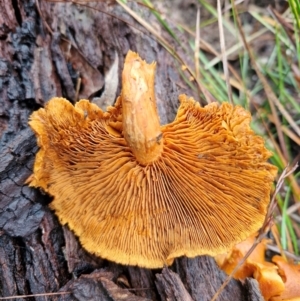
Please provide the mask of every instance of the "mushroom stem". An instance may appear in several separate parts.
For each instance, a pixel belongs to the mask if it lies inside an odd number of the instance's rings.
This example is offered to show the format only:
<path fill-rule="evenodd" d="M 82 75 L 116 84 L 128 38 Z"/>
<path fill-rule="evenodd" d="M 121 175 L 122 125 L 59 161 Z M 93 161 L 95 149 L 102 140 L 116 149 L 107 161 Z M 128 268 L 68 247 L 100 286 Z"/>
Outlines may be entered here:
<path fill-rule="evenodd" d="M 161 133 L 159 118 L 157 113 L 154 86 L 154 82 L 156 63 L 148 64 L 140 58 L 138 54 L 131 51 L 129 51 L 126 57 L 124 68 L 122 75 L 122 84 L 123 86 L 121 94 L 123 117 L 123 133 L 127 142 L 138 162 L 142 165 L 148 165 L 157 159 L 161 154 L 163 149 L 162 132 Z"/>

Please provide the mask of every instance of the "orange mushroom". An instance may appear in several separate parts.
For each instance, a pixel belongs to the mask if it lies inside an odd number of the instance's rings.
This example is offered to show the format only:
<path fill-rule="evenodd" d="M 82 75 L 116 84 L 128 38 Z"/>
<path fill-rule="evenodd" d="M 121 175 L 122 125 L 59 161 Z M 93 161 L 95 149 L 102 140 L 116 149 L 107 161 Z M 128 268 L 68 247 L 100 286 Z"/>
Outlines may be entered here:
<path fill-rule="evenodd" d="M 106 113 L 87 100 L 81 100 L 74 106 L 62 98 L 52 98 L 44 108 L 33 113 L 29 123 L 37 136 L 40 149 L 36 157 L 33 176 L 30 185 L 41 188 L 54 197 L 49 207 L 54 210 L 62 224 L 68 224 L 78 237 L 86 250 L 99 256 L 122 264 L 153 268 L 161 267 L 165 264 L 171 264 L 174 258 L 185 255 L 189 257 L 204 254 L 216 255 L 224 252 L 233 245 L 245 239 L 262 225 L 266 213 L 271 188 L 277 169 L 266 161 L 272 155 L 264 146 L 264 141 L 249 128 L 250 114 L 240 106 L 213 103 L 202 107 L 191 98 L 181 95 L 179 99 L 181 103 L 175 120 L 169 124 L 160 127 L 156 106 L 154 88 L 155 63 L 148 65 L 136 53 L 128 52 L 122 76 L 122 92 L 114 107 L 109 107 Z"/>
<path fill-rule="evenodd" d="M 230 275 L 236 267 L 245 256 L 250 249 L 253 245 L 256 238 L 257 232 L 249 237 L 244 241 L 236 245 L 230 250 L 225 254 L 219 254 L 214 258 L 219 266 L 226 274 Z M 245 261 L 239 268 L 238 271 L 232 276 L 236 279 L 243 280 L 248 277 L 252 277 L 257 267 L 257 264 L 265 264 L 265 254 L 267 239 L 263 239 L 256 247 L 250 255 Z"/>
<path fill-rule="evenodd" d="M 257 280 L 263 297 L 265 301 L 300 301 L 300 264 L 289 263 L 284 257 L 276 255 L 272 258 L 272 263 L 265 260 L 265 255 L 267 240 L 265 239 L 261 242 L 260 242 L 251 254 L 239 268 L 233 277 L 236 279 L 243 280 L 247 277 L 252 277 Z M 215 258 L 220 268 L 229 275 L 244 257 L 254 243 L 255 239 L 255 235 L 252 235 L 246 240 L 236 245 L 227 254 L 217 255 Z"/>
<path fill-rule="evenodd" d="M 277 255 L 272 258 L 272 260 L 278 267 L 278 273 L 282 279 L 285 288 L 283 292 L 279 296 L 271 298 L 271 301 L 282 301 L 280 300 L 289 301 L 300 301 L 300 263 L 296 264 L 290 263 L 286 261 L 283 257 Z"/>
<path fill-rule="evenodd" d="M 284 290 L 285 286 L 281 278 L 278 274 L 278 268 L 273 264 L 269 262 L 265 261 L 263 263 L 257 262 L 252 262 L 253 267 L 254 271 L 253 276 L 258 282 L 259 286 L 260 289 L 265 301 L 270 301 L 272 297 L 280 295 Z"/>
<path fill-rule="evenodd" d="M 278 268 L 273 264 L 265 261 L 265 254 L 267 239 L 263 239 L 256 247 L 250 255 L 239 268 L 237 272 L 232 276 L 236 279 L 243 280 L 248 277 L 252 277 L 257 280 L 262 294 L 265 300 L 268 301 L 272 297 L 281 294 L 284 290 L 284 284 L 278 273 Z M 230 274 L 244 257 L 253 245 L 255 241 L 256 233 L 244 241 L 234 246 L 227 254 L 217 255 L 215 258 L 220 268 L 228 274 Z"/>

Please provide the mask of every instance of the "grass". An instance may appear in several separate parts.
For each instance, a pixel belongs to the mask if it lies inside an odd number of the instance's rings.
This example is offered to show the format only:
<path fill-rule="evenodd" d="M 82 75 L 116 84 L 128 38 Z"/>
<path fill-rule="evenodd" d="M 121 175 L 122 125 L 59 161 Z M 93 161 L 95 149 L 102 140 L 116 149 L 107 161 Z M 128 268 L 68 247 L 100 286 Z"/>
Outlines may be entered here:
<path fill-rule="evenodd" d="M 253 117 L 252 126 L 255 131 L 266 139 L 266 145 L 274 154 L 271 160 L 272 164 L 277 165 L 280 174 L 286 166 L 295 164 L 299 159 L 300 129 L 300 5 L 298 0 L 289 0 L 287 9 L 282 13 L 270 8 L 259 8 L 253 5 L 247 8 L 247 13 L 258 28 L 253 34 L 245 35 L 241 21 L 245 15 L 245 7 L 234 5 L 231 1 L 231 7 L 224 11 L 219 11 L 205 0 L 198 0 L 201 10 L 206 10 L 212 17 L 204 20 L 192 27 L 177 23 L 170 18 L 165 18 L 163 14 L 155 9 L 155 4 L 148 0 L 143 0 L 144 5 L 149 7 L 171 40 L 184 49 L 190 60 L 200 59 L 191 66 L 187 66 L 173 49 L 168 42 L 151 29 L 151 24 L 146 27 L 167 50 L 173 54 L 179 65 L 185 64 L 187 71 L 179 70 L 187 83 L 208 103 L 214 100 L 222 102 L 229 100 L 229 91 L 222 62 L 231 54 L 238 51 L 238 57 L 233 67 L 229 62 L 227 80 L 230 84 L 233 91 L 232 101 L 236 104 L 251 110 Z M 299 243 L 300 239 L 299 220 L 294 218 L 299 215 L 299 207 L 300 197 L 299 180 L 300 172 L 289 175 L 285 180 L 282 188 L 276 197 L 278 206 L 274 218 L 281 237 L 279 249 L 285 250 L 299 257 Z M 211 24 L 219 21 L 232 34 L 238 37 L 238 43 L 219 54 L 214 45 L 210 45 L 195 33 Z M 260 41 L 264 42 L 269 49 L 269 56 L 264 56 L 252 45 Z M 177 32 L 185 32 L 189 37 L 189 45 L 183 45 L 178 36 Z M 143 19 L 135 18 L 143 25 Z M 263 39 L 268 36 L 267 45 Z M 194 81 L 189 80 L 192 75 Z"/>

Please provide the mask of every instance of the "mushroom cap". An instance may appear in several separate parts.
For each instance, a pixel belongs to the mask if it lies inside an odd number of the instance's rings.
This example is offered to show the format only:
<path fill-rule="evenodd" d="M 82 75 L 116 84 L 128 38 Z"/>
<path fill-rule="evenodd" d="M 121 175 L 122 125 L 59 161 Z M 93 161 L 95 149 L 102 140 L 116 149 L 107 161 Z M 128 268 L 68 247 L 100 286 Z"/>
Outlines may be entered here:
<path fill-rule="evenodd" d="M 213 255 L 224 253 L 235 244 L 245 239 L 260 228 L 266 215 L 272 183 L 278 169 L 267 162 L 272 153 L 264 147 L 264 141 L 252 131 L 249 125 L 251 118 L 250 114 L 240 106 L 233 106 L 227 103 L 220 104 L 214 103 L 202 107 L 191 98 L 181 95 L 179 108 L 175 120 L 171 123 L 161 127 L 163 146 L 161 156 L 150 164 L 143 165 L 138 162 L 124 137 L 122 122 L 122 99 L 118 99 L 115 106 L 109 107 L 106 113 L 87 100 L 81 100 L 74 106 L 63 98 L 53 98 L 47 103 L 45 108 L 34 112 L 29 123 L 38 138 L 39 149 L 34 166 L 34 174 L 29 185 L 41 188 L 54 197 L 49 207 L 54 210 L 62 224 L 68 224 L 79 238 L 81 243 L 86 250 L 99 256 L 118 263 L 149 268 L 158 268 L 173 262 L 174 258 L 184 255 L 190 257 L 204 254 Z"/>

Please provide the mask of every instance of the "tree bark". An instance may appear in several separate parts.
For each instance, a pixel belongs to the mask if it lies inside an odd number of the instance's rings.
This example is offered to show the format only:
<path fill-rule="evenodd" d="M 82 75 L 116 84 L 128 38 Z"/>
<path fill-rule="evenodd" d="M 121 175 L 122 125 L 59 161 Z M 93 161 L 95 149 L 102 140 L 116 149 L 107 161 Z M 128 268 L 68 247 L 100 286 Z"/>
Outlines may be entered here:
<path fill-rule="evenodd" d="M 0 5 L 0 223 L 0 296 L 6 297 L 36 294 L 61 293 L 56 295 L 31 297 L 31 300 L 133 300 L 137 301 L 152 300 L 190 300 L 199 301 L 210 300 L 226 277 L 217 267 L 214 260 L 206 255 L 192 259 L 184 258 L 177 259 L 172 266 L 161 270 L 150 270 L 119 265 L 93 256 L 84 251 L 71 231 L 60 225 L 54 213 L 48 209 L 47 204 L 51 201 L 50 197 L 37 190 L 26 186 L 25 181 L 31 174 L 37 147 L 35 136 L 29 128 L 27 122 L 31 113 L 45 104 L 52 96 L 63 96 L 74 102 L 80 98 L 88 98 L 103 107 L 112 104 L 120 91 L 120 77 L 125 55 L 129 49 L 136 51 L 149 62 L 157 60 L 156 93 L 161 123 L 170 122 L 174 118 L 178 104 L 177 98 L 179 91 L 193 96 L 179 76 L 175 60 L 142 28 L 115 3 L 88 2 L 90 7 L 68 3 L 35 2 L 38 0 L 1 0 Z M 217 300 L 262 300 L 256 282 L 248 281 L 245 285 L 233 279 Z M 133 3 L 132 8 L 142 14 L 144 19 L 155 22 L 149 11 Z M 28 300 L 24 297 L 16 300 Z"/>

